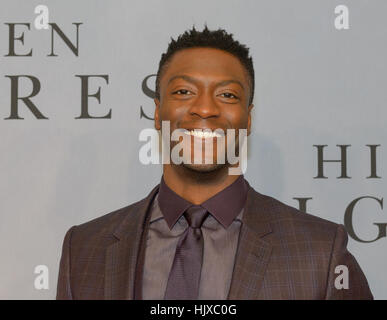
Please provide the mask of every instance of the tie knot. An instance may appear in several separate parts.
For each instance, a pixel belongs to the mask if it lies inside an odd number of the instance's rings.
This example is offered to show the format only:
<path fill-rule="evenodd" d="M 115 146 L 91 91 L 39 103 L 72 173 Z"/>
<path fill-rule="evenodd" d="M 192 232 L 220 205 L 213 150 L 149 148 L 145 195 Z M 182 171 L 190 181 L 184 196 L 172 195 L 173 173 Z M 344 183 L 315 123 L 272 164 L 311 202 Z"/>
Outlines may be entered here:
<path fill-rule="evenodd" d="M 207 210 L 200 206 L 194 205 L 190 207 L 185 211 L 184 215 L 188 223 L 191 228 L 200 228 L 206 217 L 208 213 Z"/>

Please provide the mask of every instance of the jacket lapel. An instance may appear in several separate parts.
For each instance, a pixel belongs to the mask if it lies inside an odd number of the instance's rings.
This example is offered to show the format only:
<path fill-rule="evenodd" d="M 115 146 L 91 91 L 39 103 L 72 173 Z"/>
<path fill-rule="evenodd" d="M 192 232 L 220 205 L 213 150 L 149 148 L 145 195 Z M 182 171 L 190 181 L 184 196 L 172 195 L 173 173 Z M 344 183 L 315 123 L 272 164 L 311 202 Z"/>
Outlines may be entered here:
<path fill-rule="evenodd" d="M 159 186 L 156 186 L 147 197 L 125 213 L 126 215 L 123 220 L 113 232 L 114 237 L 118 240 L 109 246 L 106 251 L 105 270 L 105 284 L 104 295 L 106 300 L 133 299 L 134 293 L 135 273 L 142 235 L 146 225 L 146 218 L 149 207 L 152 203 L 153 199 L 157 192 Z"/>
<path fill-rule="evenodd" d="M 268 202 L 268 198 L 258 193 L 251 187 L 248 192 L 245 210 L 243 215 L 238 247 L 230 290 L 228 299 L 235 300 L 241 299 L 248 300 L 258 299 L 260 290 L 262 286 L 265 272 L 271 255 L 272 247 L 269 242 L 264 241 L 264 236 L 272 232 L 269 220 L 267 213 L 269 209 Z"/>

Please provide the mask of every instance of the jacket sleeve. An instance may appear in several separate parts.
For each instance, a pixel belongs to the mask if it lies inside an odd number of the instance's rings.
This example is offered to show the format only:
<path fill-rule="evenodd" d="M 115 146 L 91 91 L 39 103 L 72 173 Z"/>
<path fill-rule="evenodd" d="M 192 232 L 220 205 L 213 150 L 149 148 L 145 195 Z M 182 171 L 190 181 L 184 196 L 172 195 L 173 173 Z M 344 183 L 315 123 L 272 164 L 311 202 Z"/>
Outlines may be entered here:
<path fill-rule="evenodd" d="M 71 290 L 70 274 L 71 266 L 71 243 L 72 233 L 75 227 L 74 226 L 68 230 L 63 241 L 62 252 L 59 269 L 58 281 L 57 286 L 57 293 L 56 300 L 72 300 L 73 298 Z"/>
<path fill-rule="evenodd" d="M 336 235 L 331 256 L 329 269 L 327 286 L 325 299 L 340 300 L 372 300 L 373 296 L 371 292 L 366 278 L 355 258 L 347 249 L 348 236 L 343 225 L 339 225 L 336 231 Z"/>

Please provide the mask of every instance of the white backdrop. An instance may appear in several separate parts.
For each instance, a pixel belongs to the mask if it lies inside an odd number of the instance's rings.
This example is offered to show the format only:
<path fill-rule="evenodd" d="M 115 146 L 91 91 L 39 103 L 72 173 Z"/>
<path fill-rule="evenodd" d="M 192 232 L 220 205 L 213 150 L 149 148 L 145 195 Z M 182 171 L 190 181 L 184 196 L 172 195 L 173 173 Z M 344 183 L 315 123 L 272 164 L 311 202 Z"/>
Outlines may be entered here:
<path fill-rule="evenodd" d="M 38 1 L 2 0 L 0 14 L 0 273 L 0 299 L 51 299 L 55 298 L 58 267 L 64 233 L 73 225 L 82 223 L 143 198 L 160 180 L 161 166 L 143 166 L 138 159 L 139 143 L 138 136 L 141 129 L 154 126 L 152 121 L 140 116 L 140 107 L 148 117 L 153 115 L 154 102 L 142 89 L 143 79 L 156 73 L 161 54 L 166 50 L 169 40 L 194 25 L 201 30 L 205 21 L 210 29 L 224 28 L 249 47 L 254 61 L 256 77 L 255 107 L 253 113 L 253 131 L 249 143 L 249 160 L 246 178 L 256 190 L 298 208 L 296 197 L 313 198 L 307 202 L 307 212 L 343 224 L 345 211 L 352 200 L 361 197 L 375 197 L 359 200 L 353 212 L 353 230 L 360 239 L 371 241 L 378 237 L 378 228 L 374 223 L 387 223 L 387 215 L 380 203 L 386 194 L 386 116 L 387 34 L 386 1 L 279 0 L 251 1 L 176 1 Z M 348 246 L 365 273 L 375 298 L 387 299 L 387 271 L 386 238 L 381 225 L 381 238 L 375 241 L 363 243 L 350 238 Z M 47 119 L 38 119 L 20 100 L 18 114 L 22 119 L 8 119 L 11 114 L 11 76 L 30 75 L 40 79 L 40 93 L 30 99 Z M 54 40 L 56 57 L 51 56 L 51 30 L 36 30 L 34 8 L 40 4 L 48 6 L 50 23 L 56 23 L 72 42 L 76 44 L 76 23 L 80 23 L 78 53 L 77 57 L 56 33 Z M 89 98 L 89 113 L 94 116 L 104 116 L 111 110 L 111 119 L 74 119 L 81 114 L 81 79 L 75 75 L 108 75 L 109 83 L 99 77 L 90 80 L 90 93 L 101 87 L 101 104 L 94 98 Z M 348 145 L 346 166 L 349 179 L 337 179 L 341 174 L 340 163 L 324 163 L 324 179 L 317 179 L 317 148 L 313 145 L 325 145 L 324 160 L 340 160 L 340 149 L 335 145 Z M 15 39 L 15 53 L 26 54 L 32 49 L 32 57 L 9 57 L 9 23 L 30 23 L 30 29 L 21 25 L 15 26 L 15 38 L 24 33 L 24 44 Z M 335 6 L 345 4 L 349 11 L 349 29 L 339 30 L 335 28 Z M 46 265 L 49 271 L 49 288 L 37 290 L 34 285 L 36 265 Z M 371 173 L 371 154 L 368 145 L 376 145 L 376 174 L 381 178 L 367 178 Z M 19 84 L 19 96 L 30 95 L 32 88 L 30 79 L 21 78 Z M 154 77 L 150 77 L 146 86 L 154 90 Z"/>

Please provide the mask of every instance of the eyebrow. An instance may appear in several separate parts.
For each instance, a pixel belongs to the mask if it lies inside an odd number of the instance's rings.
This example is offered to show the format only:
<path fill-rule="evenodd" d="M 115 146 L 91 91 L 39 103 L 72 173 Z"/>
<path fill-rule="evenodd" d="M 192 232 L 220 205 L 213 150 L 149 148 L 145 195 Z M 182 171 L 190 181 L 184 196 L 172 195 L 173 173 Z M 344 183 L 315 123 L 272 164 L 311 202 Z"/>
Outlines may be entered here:
<path fill-rule="evenodd" d="M 168 81 L 167 85 L 169 85 L 173 80 L 180 79 L 187 80 L 185 81 L 190 82 L 194 84 L 198 84 L 200 82 L 199 80 L 187 75 L 174 75 L 176 76 L 172 76 Z M 244 91 L 245 89 L 243 85 L 239 80 L 233 79 L 228 79 L 230 80 L 225 80 L 221 81 L 216 84 L 216 87 L 222 86 L 226 86 L 227 84 L 234 83 L 238 84 Z"/>

